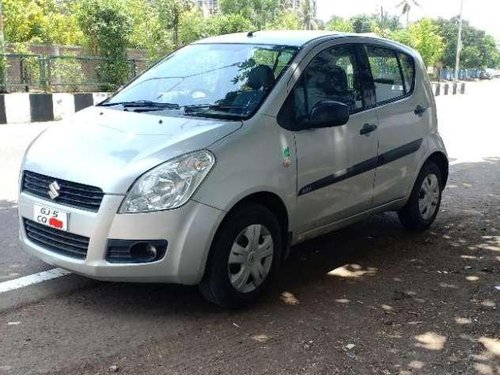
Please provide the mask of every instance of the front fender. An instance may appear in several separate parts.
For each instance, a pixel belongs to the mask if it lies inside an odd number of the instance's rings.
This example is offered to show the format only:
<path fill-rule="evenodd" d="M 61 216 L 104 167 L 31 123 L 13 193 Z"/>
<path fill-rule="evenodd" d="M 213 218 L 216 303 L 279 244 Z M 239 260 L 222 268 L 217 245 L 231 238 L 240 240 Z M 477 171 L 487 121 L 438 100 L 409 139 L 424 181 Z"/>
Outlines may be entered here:
<path fill-rule="evenodd" d="M 257 193 L 269 192 L 279 197 L 285 206 L 290 220 L 289 227 L 292 231 L 294 226 L 293 220 L 296 201 L 296 159 L 293 133 L 281 129 L 276 123 L 275 118 L 264 115 L 256 116 L 246 122 L 240 130 L 215 143 L 209 148 L 216 157 L 216 165 L 193 198 L 194 200 L 227 212 L 245 197 Z"/>

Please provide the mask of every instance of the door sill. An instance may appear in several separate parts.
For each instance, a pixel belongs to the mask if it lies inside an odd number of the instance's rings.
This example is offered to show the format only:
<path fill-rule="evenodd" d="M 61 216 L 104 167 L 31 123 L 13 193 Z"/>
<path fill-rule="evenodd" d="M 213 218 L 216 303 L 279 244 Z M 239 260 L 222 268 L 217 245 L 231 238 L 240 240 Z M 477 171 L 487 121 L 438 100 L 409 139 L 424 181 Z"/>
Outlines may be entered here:
<path fill-rule="evenodd" d="M 404 198 L 401 198 L 370 209 L 366 211 L 333 222 L 298 234 L 292 244 L 294 245 L 299 243 L 322 235 L 343 227 L 350 225 L 354 223 L 362 220 L 370 216 L 383 212 L 395 210 L 399 208 L 404 204 L 405 200 Z"/>

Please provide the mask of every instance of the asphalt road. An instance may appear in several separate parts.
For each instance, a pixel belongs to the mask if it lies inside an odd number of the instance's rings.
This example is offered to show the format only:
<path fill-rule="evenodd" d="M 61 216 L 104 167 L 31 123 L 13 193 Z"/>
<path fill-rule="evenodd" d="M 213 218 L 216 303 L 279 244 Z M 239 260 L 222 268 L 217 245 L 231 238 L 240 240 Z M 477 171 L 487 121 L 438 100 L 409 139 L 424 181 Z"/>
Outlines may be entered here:
<path fill-rule="evenodd" d="M 0 292 L 0 374 L 95 374 L 116 371 L 127 374 L 155 373 L 182 374 L 345 374 L 500 374 L 500 251 L 500 127 L 498 101 L 500 80 L 470 84 L 466 95 L 438 97 L 438 107 L 441 133 L 447 146 L 452 166 L 441 212 L 433 228 L 423 235 L 404 232 L 393 213 L 380 215 L 340 231 L 303 244 L 295 248 L 269 295 L 259 304 L 245 311 L 222 311 L 204 302 L 195 288 L 164 285 L 113 284 L 93 281 L 74 275 L 69 275 L 11 291 Z M 24 253 L 17 244 L 16 196 L 18 169 L 24 150 L 32 139 L 47 126 L 61 126 L 56 123 L 0 125 L 0 283 L 54 268 Z"/>

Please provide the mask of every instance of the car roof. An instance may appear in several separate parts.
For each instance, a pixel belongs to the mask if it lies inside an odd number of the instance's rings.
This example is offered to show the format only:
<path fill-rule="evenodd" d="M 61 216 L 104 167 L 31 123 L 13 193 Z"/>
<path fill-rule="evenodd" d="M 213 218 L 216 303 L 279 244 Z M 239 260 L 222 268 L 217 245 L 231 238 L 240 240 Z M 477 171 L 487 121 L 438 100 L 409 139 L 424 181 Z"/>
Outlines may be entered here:
<path fill-rule="evenodd" d="M 293 46 L 300 47 L 309 42 L 316 39 L 328 37 L 337 37 L 355 35 L 360 35 L 358 34 L 350 34 L 332 31 L 302 30 L 296 30 L 290 31 L 258 31 L 239 33 L 227 34 L 203 39 L 196 42 L 197 43 L 227 43 L 250 44 L 259 44 L 282 45 Z"/>
<path fill-rule="evenodd" d="M 280 46 L 301 47 L 313 41 L 319 41 L 327 39 L 332 39 L 346 37 L 350 37 L 362 40 L 364 42 L 376 41 L 384 43 L 387 46 L 398 49 L 407 53 L 415 57 L 419 54 L 409 47 L 398 42 L 380 37 L 374 33 L 347 33 L 332 31 L 308 30 L 287 30 L 285 31 L 255 31 L 240 33 L 235 33 L 205 38 L 195 42 L 192 44 L 255 44 Z"/>

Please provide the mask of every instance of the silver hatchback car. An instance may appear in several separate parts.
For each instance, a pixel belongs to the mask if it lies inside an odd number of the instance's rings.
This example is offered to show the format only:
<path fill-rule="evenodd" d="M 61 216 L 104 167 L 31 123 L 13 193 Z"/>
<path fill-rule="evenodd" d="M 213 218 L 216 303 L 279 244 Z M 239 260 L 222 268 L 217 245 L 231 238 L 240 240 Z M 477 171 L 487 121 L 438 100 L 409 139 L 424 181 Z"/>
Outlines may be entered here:
<path fill-rule="evenodd" d="M 448 174 L 448 161 L 443 143 L 438 133 L 435 102 L 426 70 L 418 53 L 402 45 L 372 36 L 319 32 L 258 32 L 207 38 L 173 52 L 100 105 L 79 112 L 66 125 L 49 128 L 31 144 L 21 165 L 19 201 L 20 239 L 25 249 L 48 263 L 94 279 L 137 282 L 162 282 L 197 285 L 208 300 L 226 307 L 241 306 L 256 299 L 265 290 L 291 245 L 384 211 L 397 211 L 403 225 L 412 230 L 425 230 L 435 220 Z"/>

